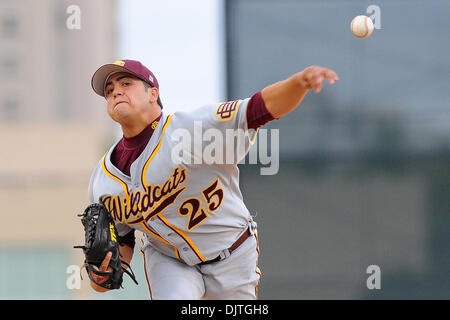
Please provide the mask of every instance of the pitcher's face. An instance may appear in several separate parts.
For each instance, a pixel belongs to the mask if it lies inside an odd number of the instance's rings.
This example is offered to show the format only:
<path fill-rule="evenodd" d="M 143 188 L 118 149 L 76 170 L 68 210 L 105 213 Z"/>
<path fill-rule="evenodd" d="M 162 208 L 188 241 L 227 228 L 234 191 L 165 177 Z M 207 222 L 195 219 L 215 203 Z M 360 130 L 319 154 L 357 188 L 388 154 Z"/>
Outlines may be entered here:
<path fill-rule="evenodd" d="M 133 121 L 138 120 L 148 114 L 151 103 L 152 89 L 158 90 L 155 88 L 146 88 L 142 80 L 124 72 L 120 72 L 112 75 L 106 82 L 105 91 L 105 97 L 107 101 L 107 111 L 110 117 L 115 121 L 122 124 L 127 123 L 129 126 Z"/>

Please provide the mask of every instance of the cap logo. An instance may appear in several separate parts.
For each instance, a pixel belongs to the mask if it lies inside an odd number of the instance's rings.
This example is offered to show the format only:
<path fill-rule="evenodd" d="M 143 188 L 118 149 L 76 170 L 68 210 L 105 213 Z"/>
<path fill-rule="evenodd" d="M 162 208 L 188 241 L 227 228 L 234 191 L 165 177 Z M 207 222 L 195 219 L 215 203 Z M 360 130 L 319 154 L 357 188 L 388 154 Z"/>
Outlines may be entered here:
<path fill-rule="evenodd" d="M 149 80 L 152 82 L 154 82 L 154 80 L 152 76 L 150 74 L 149 76 Z"/>
<path fill-rule="evenodd" d="M 115 65 L 124 66 L 125 64 L 125 62 L 121 60 L 118 60 L 113 63 Z"/>

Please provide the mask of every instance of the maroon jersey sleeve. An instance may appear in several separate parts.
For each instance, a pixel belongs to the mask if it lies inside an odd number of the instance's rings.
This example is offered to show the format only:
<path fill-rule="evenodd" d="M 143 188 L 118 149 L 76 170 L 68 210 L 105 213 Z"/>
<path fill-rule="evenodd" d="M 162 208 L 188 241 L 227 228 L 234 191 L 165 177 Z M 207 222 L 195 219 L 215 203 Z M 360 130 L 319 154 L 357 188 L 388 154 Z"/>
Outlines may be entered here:
<path fill-rule="evenodd" d="M 251 97 L 247 107 L 247 117 L 248 129 L 252 128 L 256 130 L 256 129 L 270 121 L 280 118 L 274 118 L 269 112 L 266 107 L 261 95 L 261 92 L 259 91 Z"/>

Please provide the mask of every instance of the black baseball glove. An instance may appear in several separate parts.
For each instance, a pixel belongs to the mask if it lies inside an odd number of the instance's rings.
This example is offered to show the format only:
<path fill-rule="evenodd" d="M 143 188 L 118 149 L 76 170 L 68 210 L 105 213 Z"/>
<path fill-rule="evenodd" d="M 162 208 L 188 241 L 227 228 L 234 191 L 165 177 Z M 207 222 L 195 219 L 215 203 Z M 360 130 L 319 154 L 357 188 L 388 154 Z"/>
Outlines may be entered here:
<path fill-rule="evenodd" d="M 79 215 L 85 231 L 85 246 L 76 246 L 73 248 L 82 248 L 85 255 L 85 260 L 84 265 L 91 281 L 104 288 L 111 289 L 117 289 L 122 287 L 123 273 L 127 273 L 136 284 L 138 284 L 134 275 L 128 263 L 120 259 L 121 257 L 119 247 L 119 239 L 115 224 L 110 214 L 102 203 L 97 203 L 89 205 L 85 210 L 84 213 Z M 108 252 L 112 253 L 109 265 L 113 271 L 100 271 L 100 267 Z M 130 271 L 122 267 L 123 263 Z"/>

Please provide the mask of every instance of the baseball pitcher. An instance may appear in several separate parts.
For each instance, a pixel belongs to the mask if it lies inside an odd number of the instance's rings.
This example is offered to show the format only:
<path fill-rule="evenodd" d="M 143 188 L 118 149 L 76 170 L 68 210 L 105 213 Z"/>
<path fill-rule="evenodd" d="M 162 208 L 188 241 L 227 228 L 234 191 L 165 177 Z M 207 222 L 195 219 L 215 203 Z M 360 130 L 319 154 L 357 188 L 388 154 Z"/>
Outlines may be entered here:
<path fill-rule="evenodd" d="M 256 138 L 258 128 L 268 122 L 286 115 L 297 107 L 310 89 L 319 93 L 326 79 L 331 85 L 339 79 L 333 70 L 317 66 L 311 66 L 282 81 L 266 87 L 249 98 L 201 107 L 191 112 L 165 113 L 159 94 L 159 84 L 154 74 L 137 60 L 120 60 L 101 66 L 92 76 L 92 87 L 97 94 L 105 98 L 108 115 L 122 126 L 123 137 L 112 146 L 100 160 L 91 177 L 88 190 L 90 202 L 106 210 L 114 222 L 102 232 L 85 231 L 91 235 L 104 234 L 112 245 L 100 252 L 103 257 L 98 263 L 85 261 L 93 290 L 104 291 L 121 287 L 114 279 L 121 279 L 122 272 L 128 269 L 134 251 L 136 230 L 143 233 L 142 252 L 150 299 L 256 299 L 258 285 L 261 275 L 258 265 L 259 248 L 256 224 L 245 205 L 239 187 L 239 172 L 237 164 L 246 154 Z M 194 138 L 203 133 L 213 144 Z M 83 247 L 87 258 L 91 246 L 87 244 Z"/>

